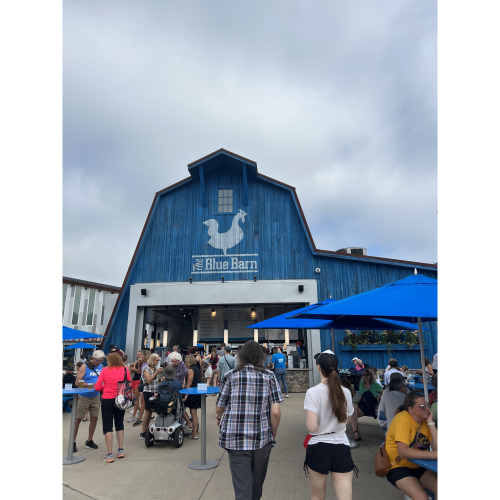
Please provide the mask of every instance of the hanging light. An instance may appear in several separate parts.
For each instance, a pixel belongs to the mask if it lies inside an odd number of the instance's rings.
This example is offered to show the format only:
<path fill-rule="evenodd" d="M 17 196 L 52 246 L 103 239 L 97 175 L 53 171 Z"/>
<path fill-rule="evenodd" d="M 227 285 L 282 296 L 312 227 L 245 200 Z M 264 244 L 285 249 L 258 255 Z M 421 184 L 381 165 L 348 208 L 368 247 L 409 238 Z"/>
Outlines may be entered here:
<path fill-rule="evenodd" d="M 255 307 L 252 307 L 251 310 L 251 317 L 254 318 L 256 317 Z"/>
<path fill-rule="evenodd" d="M 213 307 L 211 311 L 212 313 L 212 317 L 215 317 L 216 315 L 216 309 L 214 308 Z"/>
<path fill-rule="evenodd" d="M 165 328 L 163 334 L 163 346 L 165 347 L 167 346 L 168 338 L 168 322 L 169 321 L 165 322 Z"/>
<path fill-rule="evenodd" d="M 197 346 L 198 340 L 198 322 L 194 320 L 193 340 L 193 347 Z"/>
<path fill-rule="evenodd" d="M 154 338 L 152 338 L 151 337 L 150 342 L 149 348 L 152 349 L 154 348 L 154 344 L 155 344 Z"/>

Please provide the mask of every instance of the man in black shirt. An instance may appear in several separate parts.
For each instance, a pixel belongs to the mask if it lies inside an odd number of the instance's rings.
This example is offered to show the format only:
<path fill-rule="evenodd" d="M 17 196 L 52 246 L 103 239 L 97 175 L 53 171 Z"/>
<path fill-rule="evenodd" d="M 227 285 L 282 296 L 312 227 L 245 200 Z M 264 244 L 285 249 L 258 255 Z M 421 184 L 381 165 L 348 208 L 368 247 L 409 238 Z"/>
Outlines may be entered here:
<path fill-rule="evenodd" d="M 73 370 L 66 370 L 66 372 L 63 378 L 62 388 L 64 389 L 65 388 L 65 384 L 69 384 L 71 383 L 73 388 L 77 387 L 75 386 L 76 378 L 73 373 Z"/>

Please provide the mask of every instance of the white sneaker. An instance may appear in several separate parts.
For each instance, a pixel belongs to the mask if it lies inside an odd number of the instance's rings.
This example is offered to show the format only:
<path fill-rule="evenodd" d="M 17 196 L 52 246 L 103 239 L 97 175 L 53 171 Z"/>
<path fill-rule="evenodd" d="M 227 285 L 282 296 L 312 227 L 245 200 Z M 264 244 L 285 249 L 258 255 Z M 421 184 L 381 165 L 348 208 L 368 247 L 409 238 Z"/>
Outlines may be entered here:
<path fill-rule="evenodd" d="M 135 421 L 135 417 L 133 416 L 131 416 L 127 421 L 127 423 L 131 423 Z"/>
<path fill-rule="evenodd" d="M 128 412 L 132 414 L 134 413 L 134 409 L 133 408 Z"/>

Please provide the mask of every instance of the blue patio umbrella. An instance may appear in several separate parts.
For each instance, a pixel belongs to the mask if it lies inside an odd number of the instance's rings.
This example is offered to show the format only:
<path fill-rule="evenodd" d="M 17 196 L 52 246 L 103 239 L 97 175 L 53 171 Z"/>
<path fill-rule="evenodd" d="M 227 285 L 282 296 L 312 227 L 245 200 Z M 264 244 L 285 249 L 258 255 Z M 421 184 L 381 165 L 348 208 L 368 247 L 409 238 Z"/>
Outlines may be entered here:
<path fill-rule="evenodd" d="M 339 319 L 364 316 L 365 317 L 390 319 L 400 321 L 414 322 L 419 318 L 424 322 L 437 320 L 437 280 L 417 274 L 372 290 L 334 302 L 309 307 L 307 311 L 300 312 L 297 318 L 340 320 Z"/>
<path fill-rule="evenodd" d="M 311 307 L 295 316 L 296 319 L 300 318 L 318 319 L 343 320 L 347 321 L 357 317 L 373 317 L 403 321 L 418 321 L 422 370 L 425 375 L 425 361 L 422 331 L 422 321 L 436 321 L 438 317 L 437 304 L 437 280 L 416 274 L 372 290 L 331 303 Z M 428 401 L 427 379 L 423 376 L 425 399 Z"/>
<path fill-rule="evenodd" d="M 62 340 L 76 340 L 81 339 L 100 338 L 104 336 L 96 334 L 78 330 L 63 326 L 62 329 Z"/>
<path fill-rule="evenodd" d="M 95 345 L 91 345 L 84 342 L 80 342 L 66 347 L 63 348 L 65 349 L 95 349 L 96 347 Z"/>

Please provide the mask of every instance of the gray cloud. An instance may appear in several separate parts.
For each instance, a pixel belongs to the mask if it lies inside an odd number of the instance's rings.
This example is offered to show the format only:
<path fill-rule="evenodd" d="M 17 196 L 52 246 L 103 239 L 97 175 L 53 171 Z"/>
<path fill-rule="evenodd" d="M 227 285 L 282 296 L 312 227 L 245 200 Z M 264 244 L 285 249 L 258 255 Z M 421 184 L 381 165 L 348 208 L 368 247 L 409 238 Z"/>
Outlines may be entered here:
<path fill-rule="evenodd" d="M 187 176 L 187 164 L 221 147 L 257 161 L 260 172 L 296 187 L 317 247 L 334 251 L 345 246 L 366 246 L 372 255 L 426 262 L 437 261 L 437 106 L 436 5 L 418 0 L 350 3 L 319 1 L 231 2 L 113 1 L 76 0 L 64 2 L 64 275 L 121 285 L 155 192 Z"/>

